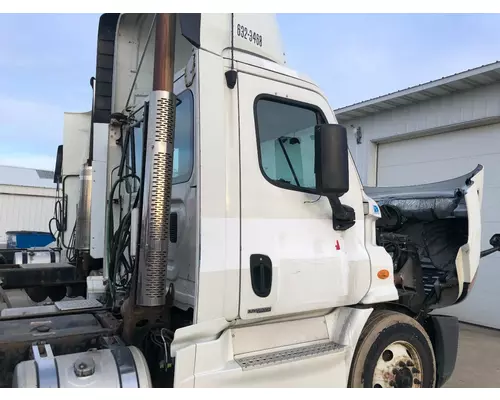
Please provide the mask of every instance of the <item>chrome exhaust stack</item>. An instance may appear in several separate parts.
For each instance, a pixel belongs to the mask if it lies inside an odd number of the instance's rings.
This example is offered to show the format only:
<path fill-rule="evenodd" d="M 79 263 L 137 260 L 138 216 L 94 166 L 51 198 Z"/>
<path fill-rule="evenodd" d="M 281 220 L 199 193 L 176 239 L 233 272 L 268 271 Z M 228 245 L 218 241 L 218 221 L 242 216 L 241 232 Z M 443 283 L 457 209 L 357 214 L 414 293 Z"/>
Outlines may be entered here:
<path fill-rule="evenodd" d="M 176 98 L 173 92 L 174 59 L 176 20 L 176 14 L 158 14 L 156 18 L 156 33 L 153 90 L 150 96 L 149 103 L 145 168 L 145 173 L 143 179 L 143 196 L 139 256 L 135 302 L 137 306 L 148 307 L 165 306 L 169 234 L 170 208 L 172 185 L 174 130 L 175 126 Z"/>
<path fill-rule="evenodd" d="M 81 252 L 89 252 L 91 243 L 91 206 L 92 184 L 92 167 L 84 164 L 80 172 L 80 189 L 78 207 L 76 220 L 75 243 L 75 249 Z"/>
<path fill-rule="evenodd" d="M 74 249 L 76 258 L 74 260 L 76 263 L 79 275 L 83 278 L 87 276 L 90 268 L 91 231 L 91 209 L 92 187 L 92 176 L 93 168 L 87 164 L 84 164 L 80 171 L 80 188 L 75 227 Z"/>
<path fill-rule="evenodd" d="M 172 182 L 173 158 L 173 145 L 175 121 L 175 111 L 176 99 L 172 92 L 158 90 L 153 92 L 150 98 L 148 121 L 147 155 L 145 162 L 145 175 L 143 179 L 144 193 L 142 212 L 138 275 L 136 301 L 136 305 L 150 307 L 161 306 L 165 304 L 166 275 L 168 258 L 170 206 Z"/>

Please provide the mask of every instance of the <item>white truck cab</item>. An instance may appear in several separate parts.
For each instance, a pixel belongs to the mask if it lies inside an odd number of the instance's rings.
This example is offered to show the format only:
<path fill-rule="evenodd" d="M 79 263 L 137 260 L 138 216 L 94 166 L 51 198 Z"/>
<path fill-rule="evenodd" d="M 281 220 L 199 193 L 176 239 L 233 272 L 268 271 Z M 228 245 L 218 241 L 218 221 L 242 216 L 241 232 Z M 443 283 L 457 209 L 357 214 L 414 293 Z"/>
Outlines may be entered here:
<path fill-rule="evenodd" d="M 139 321 L 135 326 L 161 344 L 153 353 L 137 341 L 124 341 L 145 356 L 147 372 L 144 385 L 186 387 L 440 387 L 453 372 L 458 344 L 458 321 L 453 317 L 428 314 L 433 310 L 458 303 L 466 297 L 478 269 L 480 254 L 483 167 L 479 166 L 467 176 L 429 185 L 398 188 L 364 188 L 348 149 L 346 131 L 338 122 L 324 94 L 312 81 L 288 68 L 274 14 L 178 14 L 176 22 L 173 93 L 154 88 L 155 40 L 154 27 L 157 14 L 103 14 L 99 25 L 92 144 L 104 143 L 106 157 L 94 164 L 94 181 L 106 181 L 106 195 L 92 191 L 91 236 L 106 239 L 93 242 L 93 258 L 104 257 L 104 275 L 112 301 L 135 286 L 140 307 L 167 306 L 165 327 Z M 116 189 L 122 181 L 138 187 L 119 195 Z M 130 237 L 121 244 L 123 225 L 130 228 Z M 126 327 L 126 301 L 121 309 Z M 127 280 L 136 273 L 137 283 Z"/>
<path fill-rule="evenodd" d="M 345 137 L 324 94 L 312 81 L 287 67 L 276 20 L 273 15 L 205 14 L 180 16 L 176 27 L 174 92 L 177 98 L 172 189 L 170 238 L 167 277 L 175 308 L 193 311 L 192 325 L 176 330 L 171 350 L 181 368 L 175 372 L 175 386 L 333 386 L 362 385 L 348 374 L 360 336 L 374 312 L 383 306 L 399 313 L 386 315 L 401 324 L 423 312 L 462 301 L 479 265 L 481 227 L 480 216 L 483 168 L 450 182 L 414 188 L 364 190 L 346 144 Z M 154 15 L 121 15 L 116 21 L 111 102 L 111 113 L 127 111 L 140 121 L 145 100 L 154 108 L 154 99 L 148 97 L 152 90 L 154 35 L 150 34 Z M 439 265 L 426 245 L 439 239 L 449 249 Z M 429 367 L 428 375 L 416 378 L 423 387 L 436 384 L 435 367 Z M 390 386 L 391 379 L 373 377 L 368 386 Z M 150 117 L 147 136 L 159 131 Z M 400 360 L 385 362 L 391 372 Z M 322 188 L 318 189 L 318 173 L 322 173 Z M 118 163 L 109 161 L 108 170 Z M 403 284 L 395 284 L 395 274 Z"/>

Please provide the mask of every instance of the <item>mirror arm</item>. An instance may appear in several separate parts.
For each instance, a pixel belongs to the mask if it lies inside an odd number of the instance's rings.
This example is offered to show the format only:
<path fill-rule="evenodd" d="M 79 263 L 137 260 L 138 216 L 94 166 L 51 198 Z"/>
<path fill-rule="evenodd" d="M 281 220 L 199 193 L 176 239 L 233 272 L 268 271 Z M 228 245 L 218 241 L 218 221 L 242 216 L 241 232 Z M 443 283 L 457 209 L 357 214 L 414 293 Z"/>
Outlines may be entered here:
<path fill-rule="evenodd" d="M 498 251 L 500 251 L 500 248 L 498 247 L 494 247 L 489 249 L 481 251 L 480 256 L 480 258 L 482 258 L 494 253 Z"/>
<path fill-rule="evenodd" d="M 480 259 L 494 253 L 498 251 L 500 251 L 500 234 L 494 234 L 490 239 L 490 244 L 492 248 L 481 251 L 480 255 Z"/>
<path fill-rule="evenodd" d="M 343 205 L 340 201 L 339 197 L 335 195 L 328 195 L 327 197 L 330 203 L 332 210 L 332 215 L 333 229 L 337 231 L 344 231 L 352 227 L 355 223 L 355 212 L 353 208 L 347 205 Z"/>

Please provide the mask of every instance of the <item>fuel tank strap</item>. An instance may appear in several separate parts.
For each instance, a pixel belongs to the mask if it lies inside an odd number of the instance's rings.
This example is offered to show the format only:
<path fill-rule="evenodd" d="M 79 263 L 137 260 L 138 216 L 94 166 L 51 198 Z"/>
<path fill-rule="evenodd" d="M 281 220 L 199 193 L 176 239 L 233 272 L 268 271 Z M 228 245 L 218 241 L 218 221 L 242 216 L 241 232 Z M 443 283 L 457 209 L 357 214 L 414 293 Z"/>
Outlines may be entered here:
<path fill-rule="evenodd" d="M 122 346 L 111 346 L 110 349 L 115 360 L 121 384 L 121 388 L 139 388 L 139 384 L 138 379 L 135 362 L 132 353 L 128 347 Z"/>
<path fill-rule="evenodd" d="M 59 388 L 59 380 L 56 360 L 53 355 L 53 354 L 50 344 L 34 344 L 32 347 L 33 354 L 36 367 L 38 388 Z M 39 351 L 42 350 L 42 353 Z"/>

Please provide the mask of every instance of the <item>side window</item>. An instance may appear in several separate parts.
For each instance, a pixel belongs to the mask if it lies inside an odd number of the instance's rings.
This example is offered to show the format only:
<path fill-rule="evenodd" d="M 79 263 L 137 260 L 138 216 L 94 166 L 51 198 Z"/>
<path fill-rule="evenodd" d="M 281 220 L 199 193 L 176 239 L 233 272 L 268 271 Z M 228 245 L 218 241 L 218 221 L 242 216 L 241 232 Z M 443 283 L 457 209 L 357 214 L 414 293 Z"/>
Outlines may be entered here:
<path fill-rule="evenodd" d="M 131 142 L 131 146 L 132 146 L 130 154 L 135 154 L 134 159 L 130 161 L 130 165 L 135 167 L 135 173 L 140 177 L 142 170 L 143 146 L 144 146 L 143 141 L 143 125 L 141 122 L 141 125 L 134 128 L 134 133 L 133 142 Z"/>
<path fill-rule="evenodd" d="M 173 184 L 177 184 L 187 182 L 191 177 L 193 166 L 194 142 L 194 104 L 192 92 L 187 90 L 177 96 L 176 121 L 174 142 L 173 173 Z M 143 145 L 143 124 L 138 127 L 134 128 L 134 138 L 129 142 L 130 149 L 128 150 L 130 155 L 129 166 L 133 167 L 135 161 L 135 172 L 140 176 L 142 167 Z"/>
<path fill-rule="evenodd" d="M 177 100 L 175 130 L 174 144 L 173 171 L 173 184 L 177 184 L 187 182 L 190 178 L 193 170 L 194 142 L 194 105 L 193 96 L 190 90 L 186 90 L 177 96 Z"/>
<path fill-rule="evenodd" d="M 278 185 L 293 186 L 305 189 L 311 189 L 315 187 L 314 157 L 314 128 L 322 119 L 318 112 L 300 105 L 262 98 L 257 100 L 255 108 L 258 146 L 260 154 L 261 168 L 264 174 L 269 180 Z"/>
<path fill-rule="evenodd" d="M 142 129 L 143 125 L 142 123 L 134 128 L 129 139 L 128 160 L 127 170 L 125 173 L 130 174 L 134 174 L 140 178 L 142 172 L 143 144 L 143 131 Z M 137 180 L 133 179 L 128 179 L 126 189 L 128 193 L 135 193 L 139 188 Z"/>

